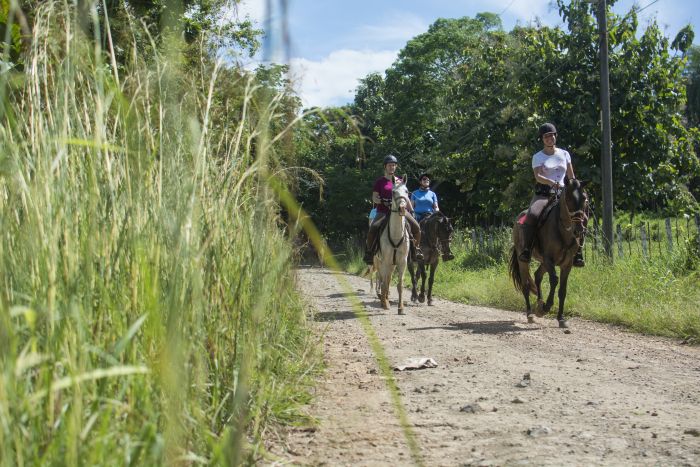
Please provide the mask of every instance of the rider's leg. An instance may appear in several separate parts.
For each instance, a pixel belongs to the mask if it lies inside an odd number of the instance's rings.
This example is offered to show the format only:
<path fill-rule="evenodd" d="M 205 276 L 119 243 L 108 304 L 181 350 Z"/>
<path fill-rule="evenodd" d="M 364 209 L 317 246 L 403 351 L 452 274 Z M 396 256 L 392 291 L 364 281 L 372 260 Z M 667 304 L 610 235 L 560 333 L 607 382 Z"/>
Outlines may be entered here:
<path fill-rule="evenodd" d="M 573 267 L 585 267 L 585 262 L 583 256 L 583 248 L 585 241 L 585 234 L 587 227 L 588 216 L 585 216 L 583 221 L 584 233 L 581 240 L 579 247 L 575 256 L 573 260 Z"/>
<path fill-rule="evenodd" d="M 538 221 L 541 214 L 548 201 L 548 197 L 537 195 L 535 195 L 532 200 L 525 219 L 523 223 L 519 225 L 521 230 L 522 246 L 522 250 L 518 258 L 521 261 L 526 262 L 530 261 L 536 235 L 536 230 Z"/>
<path fill-rule="evenodd" d="M 370 265 L 373 264 L 373 260 L 376 249 L 376 245 L 377 235 L 381 221 L 384 216 L 384 213 L 377 213 L 377 214 L 373 222 L 370 224 L 367 236 L 365 254 L 364 252 L 363 260 L 365 263 Z"/>
<path fill-rule="evenodd" d="M 581 242 L 577 251 L 573 259 L 573 266 L 576 267 L 583 267 L 585 266 L 585 262 L 583 256 L 583 246 L 585 241 L 585 237 L 586 236 L 582 237 Z"/>
<path fill-rule="evenodd" d="M 421 261 L 425 258 L 424 257 L 420 247 L 421 235 L 421 231 L 419 223 L 415 219 L 411 214 L 407 212 L 405 216 L 409 224 L 411 231 L 413 239 L 415 250 L 415 256 L 416 260 Z"/>
<path fill-rule="evenodd" d="M 445 242 L 444 248 L 445 250 L 442 255 L 443 262 L 444 261 L 449 261 L 454 259 L 454 256 L 451 250 L 449 242 Z"/>

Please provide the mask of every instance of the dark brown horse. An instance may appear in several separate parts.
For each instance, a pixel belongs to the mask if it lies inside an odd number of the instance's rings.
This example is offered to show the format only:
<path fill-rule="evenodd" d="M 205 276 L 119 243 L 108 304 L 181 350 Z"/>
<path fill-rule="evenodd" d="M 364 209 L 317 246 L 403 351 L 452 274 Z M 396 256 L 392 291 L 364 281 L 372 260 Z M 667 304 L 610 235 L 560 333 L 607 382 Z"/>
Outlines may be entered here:
<path fill-rule="evenodd" d="M 435 274 L 441 254 L 445 257 L 447 254 L 451 258 L 450 244 L 453 231 L 454 230 L 449 218 L 442 212 L 438 211 L 421 220 L 420 224 L 421 228 L 421 249 L 425 258 L 417 264 L 417 272 L 414 263 L 409 255 L 408 269 L 411 277 L 412 287 L 411 301 L 415 302 L 419 300 L 422 304 L 425 300 L 426 265 L 430 267 L 430 272 L 428 281 L 427 300 L 428 305 L 432 305 L 432 292 Z M 421 279 L 420 296 L 417 292 L 417 281 Z"/>
<path fill-rule="evenodd" d="M 586 193 L 583 189 L 585 184 L 575 179 L 567 182 L 554 206 L 548 214 L 542 213 L 547 218 L 539 222 L 531 257 L 540 263 L 535 273 L 534 282 L 530 272 L 529 263 L 520 261 L 518 257 L 524 248 L 521 232 L 518 223 L 524 221 L 525 210 L 519 215 L 513 230 L 513 247 L 510 262 L 510 274 L 516 288 L 523 293 L 526 305 L 526 315 L 529 322 L 534 322 L 529 297 L 530 291 L 537 296 L 537 307 L 534 314 L 538 317 L 544 316 L 553 306 L 555 289 L 559 281 L 559 306 L 557 318 L 561 328 L 568 327 L 563 315 L 568 279 L 572 266 L 574 257 L 585 236 L 588 206 Z M 542 302 L 541 284 L 545 271 L 549 274 L 550 288 L 546 303 Z M 555 266 L 560 268 L 560 281 L 557 277 Z"/>

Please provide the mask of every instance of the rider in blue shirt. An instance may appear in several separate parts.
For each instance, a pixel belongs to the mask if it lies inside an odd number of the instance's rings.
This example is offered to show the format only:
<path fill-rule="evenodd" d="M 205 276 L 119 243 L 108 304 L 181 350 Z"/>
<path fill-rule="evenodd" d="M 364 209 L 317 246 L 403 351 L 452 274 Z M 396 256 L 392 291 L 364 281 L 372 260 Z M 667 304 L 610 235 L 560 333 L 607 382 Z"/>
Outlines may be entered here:
<path fill-rule="evenodd" d="M 412 193 L 411 198 L 414 208 L 415 218 L 419 221 L 431 213 L 439 211 L 437 195 L 429 189 L 430 181 L 430 175 L 426 173 L 420 175 L 419 180 L 419 189 Z"/>

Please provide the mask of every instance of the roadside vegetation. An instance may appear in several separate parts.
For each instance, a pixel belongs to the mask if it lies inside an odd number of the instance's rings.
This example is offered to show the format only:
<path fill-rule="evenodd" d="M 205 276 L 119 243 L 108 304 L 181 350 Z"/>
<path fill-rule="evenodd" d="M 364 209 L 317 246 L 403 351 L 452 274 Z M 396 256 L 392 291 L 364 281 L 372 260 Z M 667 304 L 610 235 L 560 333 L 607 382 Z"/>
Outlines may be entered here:
<path fill-rule="evenodd" d="M 279 207 L 266 181 L 286 154 L 273 140 L 288 124 L 284 116 L 295 101 L 285 91 L 278 68 L 251 73 L 217 63 L 207 50 L 209 37 L 183 42 L 177 17 L 156 36 L 157 24 L 111 5 L 115 25 L 109 37 L 101 27 L 107 18 L 95 3 L 84 12 L 70 2 L 42 2 L 25 6 L 33 36 L 12 42 L 21 53 L 4 55 L 5 68 L 0 76 L 0 448 L 0 465 L 137 465 L 252 464 L 266 458 L 265 442 L 276 427 L 305 419 L 298 408 L 309 400 L 309 389 L 320 367 L 316 341 L 310 337 L 304 306 L 294 291 L 292 247 L 280 222 Z M 5 21 L 18 13 L 2 2 Z"/>
<path fill-rule="evenodd" d="M 700 250 L 695 236 L 683 242 L 670 253 L 647 258 L 639 251 L 633 249 L 633 254 L 622 259 L 615 257 L 612 265 L 604 259 L 604 252 L 600 251 L 595 261 L 588 261 L 584 268 L 574 268 L 570 276 L 564 317 L 573 316 L 618 325 L 630 330 L 646 334 L 678 338 L 693 343 L 700 343 Z M 508 273 L 508 260 L 510 253 L 510 232 L 507 228 L 499 231 L 497 247 L 490 251 L 476 251 L 468 245 L 464 230 L 457 231 L 451 248 L 456 257 L 453 261 L 440 263 L 436 276 L 434 294 L 443 298 L 468 304 L 497 307 L 521 313 L 522 317 L 514 314 L 514 319 L 524 319 L 525 304 L 522 294 L 516 291 Z M 360 275 L 365 269 L 357 248 L 348 247 L 349 259 L 345 264 L 348 271 Z M 543 281 L 544 299 L 549 289 L 548 276 Z M 555 316 L 558 308 L 557 294 L 550 316 Z M 407 273 L 403 283 L 410 288 L 410 277 Z M 531 295 L 533 307 L 537 298 Z"/>

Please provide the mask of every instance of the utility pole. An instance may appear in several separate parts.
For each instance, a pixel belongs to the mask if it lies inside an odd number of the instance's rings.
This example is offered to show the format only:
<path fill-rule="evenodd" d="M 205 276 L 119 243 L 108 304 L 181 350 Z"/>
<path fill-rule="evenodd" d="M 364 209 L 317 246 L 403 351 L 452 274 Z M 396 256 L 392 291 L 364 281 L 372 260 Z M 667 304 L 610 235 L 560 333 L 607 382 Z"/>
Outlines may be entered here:
<path fill-rule="evenodd" d="M 600 40 L 600 59 L 601 85 L 600 89 L 602 118 L 602 145 L 601 158 L 602 180 L 603 210 L 603 240 L 605 251 L 610 261 L 613 262 L 613 193 L 611 139 L 610 106 L 610 99 L 608 55 L 607 10 L 606 0 L 598 0 L 598 16 Z"/>
<path fill-rule="evenodd" d="M 601 165 L 601 182 L 603 201 L 603 243 L 606 254 L 611 262 L 613 261 L 613 194 L 611 140 L 610 107 L 610 98 L 608 56 L 607 9 L 607 0 L 585 0 L 591 3 L 597 3 L 597 17 L 599 33 L 600 73 L 601 124 L 602 130 Z"/>

